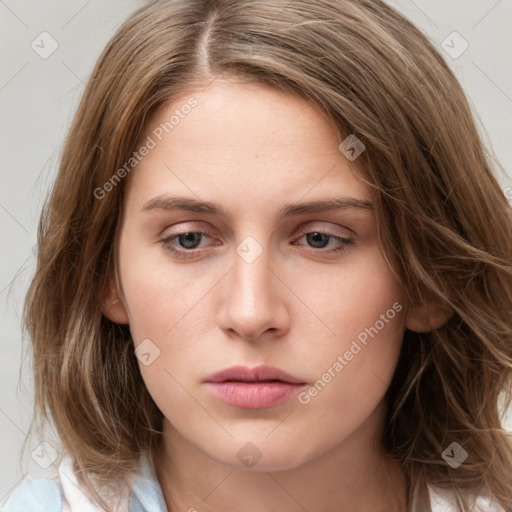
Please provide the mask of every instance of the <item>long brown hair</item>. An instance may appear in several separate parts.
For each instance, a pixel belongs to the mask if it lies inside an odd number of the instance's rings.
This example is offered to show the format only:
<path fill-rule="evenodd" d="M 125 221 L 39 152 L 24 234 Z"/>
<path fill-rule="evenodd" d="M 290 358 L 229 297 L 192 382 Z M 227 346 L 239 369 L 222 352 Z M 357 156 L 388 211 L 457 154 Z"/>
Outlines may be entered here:
<path fill-rule="evenodd" d="M 491 169 L 491 157 L 483 145 L 463 90 L 439 53 L 416 27 L 381 0 L 152 0 L 133 13 L 107 44 L 92 73 L 63 148 L 57 179 L 40 217 L 38 266 L 26 298 L 24 320 L 33 344 L 35 384 L 35 424 L 54 421 L 65 451 L 69 453 L 94 498 L 99 500 L 92 479 L 105 486 L 115 480 L 129 484 L 140 454 L 158 444 L 163 418 L 145 387 L 138 368 L 128 327 L 111 323 L 101 312 L 102 291 L 117 268 L 115 248 L 128 174 L 104 187 L 132 156 L 153 111 L 177 95 L 224 75 L 264 84 L 301 97 L 323 108 L 343 138 L 353 133 L 366 146 L 358 161 L 362 178 L 374 188 L 380 242 L 386 259 L 415 304 L 433 296 L 454 312 L 445 325 L 429 333 L 406 332 L 399 362 L 387 396 L 387 415 L 383 443 L 390 455 L 400 461 L 411 483 L 411 504 L 417 491 L 429 485 L 489 492 L 507 509 L 512 507 L 512 447 L 500 422 L 499 396 L 510 399 L 512 360 L 512 211 Z M 442 459 L 442 452 L 455 441 L 469 454 L 467 460 L 455 470 Z M 469 509 L 459 494 L 460 510 Z"/>

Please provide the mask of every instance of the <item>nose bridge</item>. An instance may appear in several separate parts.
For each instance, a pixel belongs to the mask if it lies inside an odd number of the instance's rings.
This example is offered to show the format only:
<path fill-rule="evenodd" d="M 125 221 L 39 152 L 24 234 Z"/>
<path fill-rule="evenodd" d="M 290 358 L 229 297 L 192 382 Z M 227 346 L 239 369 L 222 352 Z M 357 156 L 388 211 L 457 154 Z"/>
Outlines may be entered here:
<path fill-rule="evenodd" d="M 274 282 L 275 278 L 268 267 L 272 267 L 272 255 L 267 243 L 261 243 L 252 237 L 246 237 L 235 249 L 233 256 L 233 269 L 226 284 L 227 288 L 224 296 L 224 303 L 220 309 L 219 324 L 225 329 L 235 331 L 241 336 L 247 339 L 255 339 L 268 329 L 283 329 L 287 316 L 284 312 L 284 305 L 280 303 L 280 298 Z"/>
<path fill-rule="evenodd" d="M 272 275 L 268 268 L 270 263 L 270 251 L 267 244 L 265 248 L 252 237 L 247 237 L 244 241 L 239 244 L 236 249 L 236 256 L 234 259 L 234 267 L 233 278 L 235 282 L 234 291 L 244 302 L 248 302 L 247 307 L 251 304 L 260 306 L 268 301 L 266 295 L 270 295 L 272 285 L 271 280 Z"/>

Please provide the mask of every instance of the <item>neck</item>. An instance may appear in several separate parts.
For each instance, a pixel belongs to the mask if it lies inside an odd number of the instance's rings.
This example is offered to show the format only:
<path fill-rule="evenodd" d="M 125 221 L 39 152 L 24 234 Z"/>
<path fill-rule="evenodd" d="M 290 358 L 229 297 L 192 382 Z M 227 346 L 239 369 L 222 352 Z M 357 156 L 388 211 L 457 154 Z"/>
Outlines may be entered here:
<path fill-rule="evenodd" d="M 214 512 L 220 510 L 224 512 L 265 512 L 282 509 L 292 512 L 316 511 L 321 512 L 361 512 L 371 510 L 375 512 L 395 512 L 407 510 L 407 485 L 405 476 L 398 463 L 386 457 L 380 449 L 375 435 L 371 436 L 368 428 L 362 427 L 348 438 L 322 455 L 293 468 L 279 471 L 258 471 L 230 467 L 210 457 L 189 442 L 175 430 L 169 422 L 165 420 L 161 447 L 154 455 L 156 473 L 169 512 L 188 511 Z"/>

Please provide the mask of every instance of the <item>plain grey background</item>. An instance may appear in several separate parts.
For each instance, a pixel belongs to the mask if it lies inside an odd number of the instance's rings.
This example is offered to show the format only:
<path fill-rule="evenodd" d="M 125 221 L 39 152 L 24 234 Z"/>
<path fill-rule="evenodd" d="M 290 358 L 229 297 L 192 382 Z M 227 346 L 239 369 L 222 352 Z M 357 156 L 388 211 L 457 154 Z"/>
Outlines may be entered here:
<path fill-rule="evenodd" d="M 19 465 L 19 451 L 27 433 L 32 411 L 32 385 L 29 360 L 24 366 L 20 382 L 20 367 L 22 360 L 22 335 L 20 324 L 23 296 L 34 269 L 37 223 L 43 200 L 55 175 L 62 143 L 92 67 L 104 46 L 127 15 L 144 2 L 132 0 L 49 0 L 45 2 L 33 0 L 0 0 L 1 58 L 0 83 L 1 139 L 0 233 L 2 244 L 0 274 L 0 371 L 1 387 L 0 412 L 0 504 L 25 475 L 33 476 L 41 471 L 30 457 Z M 506 171 L 497 173 L 503 187 L 512 199 L 512 162 L 512 68 L 509 64 L 512 51 L 510 24 L 512 17 L 512 0 L 447 1 L 441 0 L 401 0 L 391 3 L 422 29 L 440 50 L 466 91 L 484 140 Z M 512 430 L 512 417 L 506 424 Z"/>

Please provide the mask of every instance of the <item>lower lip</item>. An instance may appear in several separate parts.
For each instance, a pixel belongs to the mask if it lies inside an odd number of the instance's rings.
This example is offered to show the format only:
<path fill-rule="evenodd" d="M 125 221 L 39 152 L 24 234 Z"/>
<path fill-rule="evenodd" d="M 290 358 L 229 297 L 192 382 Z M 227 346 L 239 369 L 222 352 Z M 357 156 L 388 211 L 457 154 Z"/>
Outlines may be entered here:
<path fill-rule="evenodd" d="M 286 401 L 298 393 L 298 392 L 305 384 L 294 384 L 283 382 L 263 382 L 255 383 L 230 381 L 218 383 L 207 382 L 213 394 L 225 402 L 231 405 L 242 408 L 251 409 L 259 409 L 273 407 L 278 405 Z"/>

